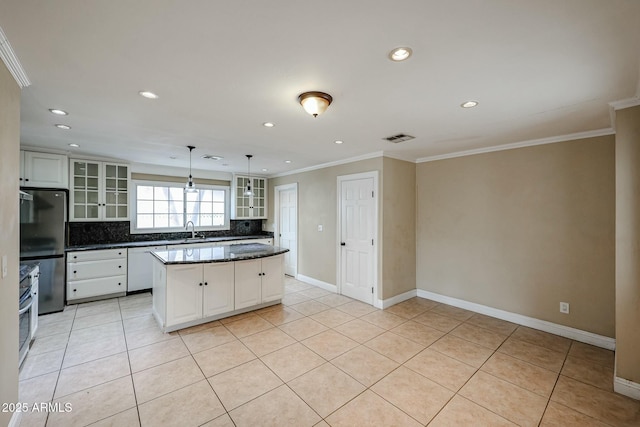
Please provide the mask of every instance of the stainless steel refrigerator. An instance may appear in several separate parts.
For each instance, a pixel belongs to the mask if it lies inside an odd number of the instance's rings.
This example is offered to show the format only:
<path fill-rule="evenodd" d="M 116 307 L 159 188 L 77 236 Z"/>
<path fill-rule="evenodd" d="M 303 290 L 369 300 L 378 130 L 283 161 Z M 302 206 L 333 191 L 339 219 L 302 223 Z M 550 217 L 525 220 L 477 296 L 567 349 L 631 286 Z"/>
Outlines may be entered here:
<path fill-rule="evenodd" d="M 65 252 L 67 217 L 67 191 L 50 189 L 22 189 L 33 196 L 33 200 L 20 200 L 20 261 L 38 261 L 40 268 L 38 306 L 40 315 L 64 310 L 65 298 Z"/>

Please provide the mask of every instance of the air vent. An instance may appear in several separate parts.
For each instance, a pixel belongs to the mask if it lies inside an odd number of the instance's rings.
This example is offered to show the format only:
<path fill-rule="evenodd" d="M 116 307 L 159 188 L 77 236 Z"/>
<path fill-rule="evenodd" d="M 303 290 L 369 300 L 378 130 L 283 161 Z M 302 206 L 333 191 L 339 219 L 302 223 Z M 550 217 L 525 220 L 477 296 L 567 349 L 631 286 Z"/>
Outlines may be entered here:
<path fill-rule="evenodd" d="M 224 158 L 220 156 L 210 155 L 207 154 L 202 156 L 202 158 L 212 160 L 218 161 L 216 160 L 221 160 Z"/>
<path fill-rule="evenodd" d="M 413 139 L 415 139 L 415 137 L 407 134 L 397 134 L 392 136 L 383 138 L 383 139 L 393 143 L 398 143 L 406 141 Z"/>

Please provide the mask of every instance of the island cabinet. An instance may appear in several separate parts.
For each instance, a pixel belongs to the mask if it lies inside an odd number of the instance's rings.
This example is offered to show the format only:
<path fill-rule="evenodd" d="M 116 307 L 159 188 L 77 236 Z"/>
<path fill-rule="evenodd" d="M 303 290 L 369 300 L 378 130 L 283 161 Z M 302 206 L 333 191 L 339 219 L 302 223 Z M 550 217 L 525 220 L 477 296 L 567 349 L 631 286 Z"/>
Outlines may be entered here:
<path fill-rule="evenodd" d="M 278 256 L 260 259 L 240 261 L 235 262 L 235 309 L 241 309 L 259 304 L 281 299 L 283 295 L 282 277 L 284 277 L 283 262 L 283 256 Z"/>
<path fill-rule="evenodd" d="M 210 263 L 208 264 L 181 264 L 168 266 L 166 273 L 167 278 L 166 299 L 166 323 L 168 327 L 201 319 L 234 310 L 234 263 Z"/>
<path fill-rule="evenodd" d="M 281 300 L 284 292 L 284 257 L 282 249 L 261 245 L 237 245 L 233 250 L 228 247 L 215 247 L 208 249 L 195 249 L 193 254 L 183 249 L 154 252 L 155 260 L 153 268 L 153 313 L 164 333 L 276 304 Z M 243 259 L 242 247 L 265 247 L 271 249 L 259 249 L 276 255 L 264 255 L 260 258 Z M 208 261 L 212 254 L 218 254 L 222 259 L 216 262 Z M 171 261 L 175 256 L 180 259 Z M 237 261 L 232 257 L 241 257 Z"/>

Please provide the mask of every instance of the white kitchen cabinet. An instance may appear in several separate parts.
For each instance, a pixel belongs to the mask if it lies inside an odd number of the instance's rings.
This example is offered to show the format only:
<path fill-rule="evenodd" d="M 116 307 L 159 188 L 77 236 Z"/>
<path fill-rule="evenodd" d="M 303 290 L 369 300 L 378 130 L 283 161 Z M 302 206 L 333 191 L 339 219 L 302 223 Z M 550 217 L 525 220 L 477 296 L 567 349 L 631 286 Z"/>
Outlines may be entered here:
<path fill-rule="evenodd" d="M 138 291 L 138 290 L 151 289 L 153 285 L 153 268 L 154 256 L 149 252 L 154 251 L 162 251 L 166 250 L 167 246 L 150 246 L 146 247 L 128 248 L 128 266 L 127 273 L 128 277 L 127 284 L 127 292 Z"/>
<path fill-rule="evenodd" d="M 267 216 L 267 178 L 259 177 L 251 177 L 240 175 L 234 175 L 233 179 L 231 203 L 231 219 L 265 219 Z M 245 195 L 248 183 L 251 182 L 251 195 Z"/>
<path fill-rule="evenodd" d="M 232 262 L 227 263 L 185 264 L 167 265 L 166 278 L 166 327 L 195 321 L 207 317 L 234 310 L 234 267 Z"/>
<path fill-rule="evenodd" d="M 276 256 L 251 260 L 239 261 L 235 262 L 235 273 L 236 277 L 235 286 L 235 310 L 240 309 L 263 303 L 281 299 L 284 292 L 283 280 L 284 274 L 284 268 L 283 266 L 284 258 L 281 254 Z"/>
<path fill-rule="evenodd" d="M 72 159 L 70 163 L 70 178 L 71 182 L 70 197 L 70 221 L 104 221 L 125 220 L 129 218 L 128 198 L 129 194 L 130 169 L 128 165 L 105 162 Z"/>
<path fill-rule="evenodd" d="M 20 177 L 19 179 L 21 187 L 56 188 L 69 188 L 68 175 L 68 158 L 64 155 L 26 151 L 20 150 Z"/>
<path fill-rule="evenodd" d="M 92 299 L 99 299 L 106 296 L 121 296 L 126 294 L 127 284 L 127 249 L 110 249 L 104 250 L 71 252 L 67 253 L 67 299 L 68 303 L 82 302 Z"/>

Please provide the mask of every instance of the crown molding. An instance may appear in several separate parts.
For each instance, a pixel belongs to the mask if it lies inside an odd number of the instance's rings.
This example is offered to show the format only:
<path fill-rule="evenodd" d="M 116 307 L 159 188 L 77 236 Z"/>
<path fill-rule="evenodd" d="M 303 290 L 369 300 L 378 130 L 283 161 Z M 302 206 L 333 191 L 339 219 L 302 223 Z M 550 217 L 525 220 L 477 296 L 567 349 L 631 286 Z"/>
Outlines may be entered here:
<path fill-rule="evenodd" d="M 481 148 L 471 150 L 467 150 L 440 155 L 418 158 L 415 163 L 421 163 L 480 154 L 513 149 L 563 142 L 615 134 L 614 128 L 604 128 L 604 129 L 582 132 L 532 140 Z"/>
<path fill-rule="evenodd" d="M 332 162 L 325 163 L 281 173 L 270 175 L 269 174 L 269 178 L 274 178 L 292 175 L 295 174 L 302 173 L 334 166 L 351 163 L 358 161 L 381 157 L 385 156 L 385 154 L 382 150 L 377 152 L 375 152 L 363 155 L 340 160 Z"/>
<path fill-rule="evenodd" d="M 615 111 L 622 109 L 631 107 L 638 106 L 640 105 L 640 96 L 636 96 L 634 97 L 625 99 L 611 102 L 609 104 L 611 108 Z"/>
<path fill-rule="evenodd" d="M 1 27 L 0 28 L 0 57 L 16 81 L 20 88 L 29 87 L 31 83 L 7 38 Z"/>

